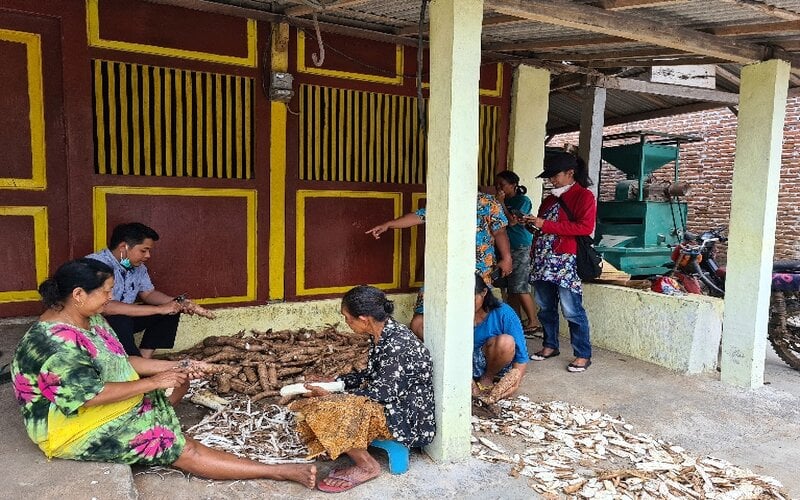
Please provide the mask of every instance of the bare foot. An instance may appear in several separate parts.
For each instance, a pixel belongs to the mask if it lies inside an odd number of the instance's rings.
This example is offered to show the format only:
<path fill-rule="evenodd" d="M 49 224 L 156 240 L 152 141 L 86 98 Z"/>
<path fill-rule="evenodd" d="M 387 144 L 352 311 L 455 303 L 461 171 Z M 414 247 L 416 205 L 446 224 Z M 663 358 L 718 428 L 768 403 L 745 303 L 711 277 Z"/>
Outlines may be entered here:
<path fill-rule="evenodd" d="M 314 488 L 316 484 L 316 477 L 317 469 L 315 464 L 295 464 L 291 465 L 287 465 L 283 479 L 297 482 L 310 489 Z"/>
<path fill-rule="evenodd" d="M 326 485 L 336 488 L 351 487 L 356 486 L 379 476 L 381 471 L 379 466 L 372 469 L 367 469 L 355 465 L 351 467 L 334 471 L 334 475 L 330 475 L 322 480 Z"/>

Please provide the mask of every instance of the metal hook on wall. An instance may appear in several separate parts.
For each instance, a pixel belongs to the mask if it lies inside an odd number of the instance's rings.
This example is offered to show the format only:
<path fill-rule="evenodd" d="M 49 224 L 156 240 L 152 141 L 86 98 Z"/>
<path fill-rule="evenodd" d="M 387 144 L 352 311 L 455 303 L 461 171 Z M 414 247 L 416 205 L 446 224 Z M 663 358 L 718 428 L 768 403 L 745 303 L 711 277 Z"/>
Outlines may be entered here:
<path fill-rule="evenodd" d="M 312 61 L 316 67 L 320 67 L 324 63 L 325 55 L 325 50 L 317 17 L 315 12 L 312 17 L 319 49 L 319 57 L 316 53 L 312 53 Z"/>

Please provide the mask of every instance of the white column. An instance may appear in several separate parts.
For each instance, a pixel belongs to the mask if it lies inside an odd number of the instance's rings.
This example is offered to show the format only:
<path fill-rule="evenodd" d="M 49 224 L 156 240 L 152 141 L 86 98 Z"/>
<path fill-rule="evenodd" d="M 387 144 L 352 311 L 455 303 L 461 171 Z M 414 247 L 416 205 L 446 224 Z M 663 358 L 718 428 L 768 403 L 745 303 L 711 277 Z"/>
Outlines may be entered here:
<path fill-rule="evenodd" d="M 785 61 L 772 60 L 743 67 L 741 74 L 740 100 L 732 192 L 722 349 L 721 378 L 726 383 L 744 387 L 754 388 L 763 385 L 763 378 L 771 282 L 771 270 L 773 258 L 783 131 L 790 67 Z"/>
<path fill-rule="evenodd" d="M 587 164 L 590 178 L 593 184 L 590 188 L 598 200 L 599 179 L 601 160 L 602 139 L 604 122 L 604 115 L 606 99 L 606 89 L 598 87 L 587 87 L 584 92 L 581 116 L 579 139 L 579 153 L 581 157 Z"/>
<path fill-rule="evenodd" d="M 439 461 L 460 461 L 470 456 L 471 396 L 470 392 L 474 298 L 475 240 L 478 151 L 480 38 L 483 17 L 482 0 L 432 0 L 430 11 L 430 53 L 431 63 L 428 146 L 427 199 L 425 266 L 425 340 L 433 358 L 437 432 L 435 440 L 426 450 L 433 459 Z"/>
<path fill-rule="evenodd" d="M 524 65 L 520 65 L 515 72 L 512 94 L 511 113 L 511 123 L 509 137 L 509 168 L 520 176 L 522 184 L 528 188 L 528 196 L 532 200 L 534 212 L 537 208 L 542 197 L 543 183 L 535 177 L 543 171 L 544 144 L 549 105 L 550 75 L 549 71 Z"/>

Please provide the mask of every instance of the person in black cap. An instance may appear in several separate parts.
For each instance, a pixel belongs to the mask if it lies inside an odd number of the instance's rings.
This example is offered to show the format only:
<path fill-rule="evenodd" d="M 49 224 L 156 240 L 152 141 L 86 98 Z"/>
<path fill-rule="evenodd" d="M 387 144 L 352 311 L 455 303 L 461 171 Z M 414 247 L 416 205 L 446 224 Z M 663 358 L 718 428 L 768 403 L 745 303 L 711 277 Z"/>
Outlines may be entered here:
<path fill-rule="evenodd" d="M 587 167 L 583 160 L 571 153 L 561 152 L 545 158 L 544 171 L 536 177 L 548 179 L 552 187 L 549 196 L 544 199 L 536 216 L 527 216 L 523 220 L 539 229 L 533 244 L 532 267 L 530 281 L 534 288 L 535 299 L 539 307 L 538 318 L 544 332 L 543 348 L 530 357 L 538 362 L 559 355 L 559 303 L 569 326 L 570 336 L 575 358 L 566 368 L 571 372 L 584 372 L 591 364 L 591 348 L 589 322 L 582 304 L 582 284 L 577 272 L 576 258 L 577 248 L 576 236 L 591 235 L 594 230 L 596 214 L 596 204 L 594 195 L 587 187 L 591 185 Z"/>

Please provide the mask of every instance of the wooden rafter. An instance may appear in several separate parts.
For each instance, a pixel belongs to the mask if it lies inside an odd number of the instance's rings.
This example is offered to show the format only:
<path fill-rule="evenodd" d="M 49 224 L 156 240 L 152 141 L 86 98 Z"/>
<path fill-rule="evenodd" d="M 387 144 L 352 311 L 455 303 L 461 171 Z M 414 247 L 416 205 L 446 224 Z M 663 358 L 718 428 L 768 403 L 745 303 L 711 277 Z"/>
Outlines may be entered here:
<path fill-rule="evenodd" d="M 800 14 L 768 4 L 762 1 L 746 0 L 719 0 L 726 3 L 733 4 L 767 15 L 787 20 L 800 20 Z"/>
<path fill-rule="evenodd" d="M 486 50 L 497 51 L 534 51 L 563 48 L 570 48 L 611 44 L 630 43 L 629 39 L 613 36 L 604 36 L 600 37 L 579 37 L 575 38 L 521 42 L 506 42 L 487 44 L 482 47 Z"/>
<path fill-rule="evenodd" d="M 591 4 L 607 10 L 617 10 L 641 8 L 686 3 L 693 0 L 600 0 Z"/>
<path fill-rule="evenodd" d="M 495 16 L 488 18 L 484 18 L 482 24 L 484 26 L 492 26 L 513 23 L 523 22 L 526 20 L 513 16 L 501 15 L 499 16 Z M 417 23 L 402 27 L 395 30 L 395 34 L 405 36 L 416 35 L 420 32 Z M 423 27 L 423 33 L 427 33 L 429 30 L 429 24 L 426 22 Z"/>
<path fill-rule="evenodd" d="M 326 3 L 324 9 L 317 9 L 305 3 L 295 2 L 300 4 L 285 9 L 284 14 L 290 17 L 295 17 L 307 15 L 315 12 L 319 13 L 324 11 L 341 9 L 354 6 L 360 4 L 366 3 L 370 0 L 340 0 L 330 3 Z"/>
<path fill-rule="evenodd" d="M 708 33 L 719 36 L 734 36 L 755 35 L 767 33 L 794 32 L 800 32 L 800 21 L 794 20 L 792 21 L 787 21 L 767 23 L 757 23 L 737 25 L 709 28 L 702 30 Z"/>
<path fill-rule="evenodd" d="M 666 48 L 657 48 L 655 49 L 642 49 L 626 51 L 610 51 L 587 53 L 581 53 L 537 52 L 536 56 L 545 60 L 572 61 L 594 61 L 601 60 L 620 61 L 620 65 L 625 65 L 623 60 L 628 59 L 639 59 L 649 57 L 669 57 L 687 55 L 684 51 Z"/>
<path fill-rule="evenodd" d="M 588 81 L 589 85 L 610 89 L 675 97 L 703 101 L 722 103 L 726 105 L 737 105 L 739 101 L 738 94 L 709 89 L 651 82 L 634 79 L 603 76 L 601 77 L 589 77 Z"/>
<path fill-rule="evenodd" d="M 749 63 L 764 60 L 767 55 L 767 48 L 753 44 L 728 40 L 701 32 L 639 17 L 619 12 L 608 11 L 600 8 L 577 4 L 564 0 L 485 0 L 485 6 L 497 12 L 524 18 L 530 20 L 613 36 L 617 36 L 652 44 L 742 63 Z"/>
<path fill-rule="evenodd" d="M 664 66 L 687 65 L 710 64 L 717 64 L 730 62 L 724 59 L 709 57 L 676 57 L 678 58 L 658 59 L 630 59 L 622 61 L 591 61 L 586 63 L 587 68 L 605 68 L 628 67 L 641 67 Z"/>

